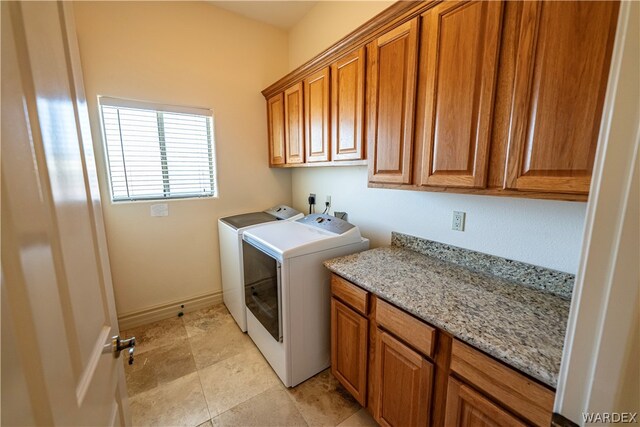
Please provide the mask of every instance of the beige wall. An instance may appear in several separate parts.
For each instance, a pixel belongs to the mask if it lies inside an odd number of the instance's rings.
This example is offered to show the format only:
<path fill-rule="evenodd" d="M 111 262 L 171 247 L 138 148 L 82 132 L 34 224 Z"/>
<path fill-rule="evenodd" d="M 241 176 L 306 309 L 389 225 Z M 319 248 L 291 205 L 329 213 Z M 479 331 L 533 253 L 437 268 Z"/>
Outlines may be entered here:
<path fill-rule="evenodd" d="M 308 12 L 289 32 L 289 69 L 293 70 L 319 53 L 394 3 L 395 1 L 382 0 L 378 1 L 321 1 Z"/>
<path fill-rule="evenodd" d="M 302 168 L 294 170 L 292 178 L 294 207 L 305 209 L 309 192 L 316 193 L 321 205 L 328 194 L 332 196 L 333 209 L 348 212 L 350 221 L 361 227 L 363 234 L 370 238 L 373 246 L 388 245 L 393 230 L 419 236 L 454 245 L 569 272 L 576 273 L 581 243 L 586 203 L 546 201 L 378 189 L 367 189 L 367 167 L 344 167 L 340 168 Z M 289 33 L 289 69 L 295 68 L 350 32 L 391 3 L 385 2 L 320 2 Z M 451 231 L 452 210 L 467 211 L 466 232 Z"/>
<path fill-rule="evenodd" d="M 120 316 L 161 304 L 176 303 L 188 298 L 221 291 L 216 218 L 230 214 L 262 209 L 278 203 L 291 203 L 291 180 L 289 171 L 272 170 L 267 167 L 267 153 L 265 105 L 260 91 L 287 71 L 287 33 L 273 27 L 246 19 L 203 2 L 75 2 L 75 9 L 79 41 L 102 193 L 117 309 Z M 150 202 L 110 203 L 96 100 L 97 94 L 161 103 L 212 108 L 214 112 L 219 191 L 219 198 L 169 201 L 169 217 L 150 217 Z"/>

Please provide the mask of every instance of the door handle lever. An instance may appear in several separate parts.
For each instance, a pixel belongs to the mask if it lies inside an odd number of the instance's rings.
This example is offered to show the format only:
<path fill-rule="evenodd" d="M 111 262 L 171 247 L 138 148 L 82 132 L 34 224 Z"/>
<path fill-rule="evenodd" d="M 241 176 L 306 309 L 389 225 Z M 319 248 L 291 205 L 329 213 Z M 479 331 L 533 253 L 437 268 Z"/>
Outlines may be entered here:
<path fill-rule="evenodd" d="M 120 339 L 119 335 L 112 337 L 112 349 L 114 358 L 119 358 L 120 354 L 122 350 L 128 349 L 128 362 L 131 366 L 134 362 L 134 354 L 136 341 L 135 336 L 127 339 Z"/>

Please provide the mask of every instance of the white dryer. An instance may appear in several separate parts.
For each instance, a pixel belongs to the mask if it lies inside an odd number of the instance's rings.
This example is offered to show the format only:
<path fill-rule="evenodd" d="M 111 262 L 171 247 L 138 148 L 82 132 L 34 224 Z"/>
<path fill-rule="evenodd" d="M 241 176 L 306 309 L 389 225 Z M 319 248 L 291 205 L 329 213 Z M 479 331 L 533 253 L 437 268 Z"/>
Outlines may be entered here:
<path fill-rule="evenodd" d="M 264 224 L 248 230 L 243 234 L 243 255 L 247 325 L 248 333 L 286 387 L 293 387 L 330 366 L 330 274 L 323 264 L 324 260 L 365 250 L 369 247 L 369 239 L 362 238 L 358 227 L 338 218 L 321 214 L 314 214 L 295 221 Z"/>
<path fill-rule="evenodd" d="M 280 220 L 294 220 L 302 218 L 303 214 L 293 208 L 283 205 L 279 205 L 262 212 L 252 212 L 218 219 L 220 259 L 223 296 L 223 301 L 236 322 L 243 332 L 247 332 L 242 261 L 242 233 L 251 228 L 269 222 L 274 222 Z"/>

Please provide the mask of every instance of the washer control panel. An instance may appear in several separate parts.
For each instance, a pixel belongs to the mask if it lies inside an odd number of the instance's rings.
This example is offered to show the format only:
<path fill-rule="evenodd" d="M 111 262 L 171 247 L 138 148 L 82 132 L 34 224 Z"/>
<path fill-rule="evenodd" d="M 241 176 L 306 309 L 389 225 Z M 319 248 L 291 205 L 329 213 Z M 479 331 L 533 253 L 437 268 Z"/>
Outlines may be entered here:
<path fill-rule="evenodd" d="M 299 214 L 300 212 L 288 206 L 284 205 L 278 205 L 271 208 L 264 211 L 264 212 L 273 216 L 279 220 L 285 220 L 293 217 Z"/>
<path fill-rule="evenodd" d="M 337 234 L 342 234 L 355 227 L 353 224 L 333 216 L 325 214 L 310 214 L 296 221 L 298 222 Z"/>

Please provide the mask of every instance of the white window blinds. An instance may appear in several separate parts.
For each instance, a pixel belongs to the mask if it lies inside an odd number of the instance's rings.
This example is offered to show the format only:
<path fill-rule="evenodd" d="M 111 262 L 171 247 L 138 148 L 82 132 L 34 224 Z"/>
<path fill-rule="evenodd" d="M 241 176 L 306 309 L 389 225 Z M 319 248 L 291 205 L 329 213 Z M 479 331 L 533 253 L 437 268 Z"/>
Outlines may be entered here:
<path fill-rule="evenodd" d="M 212 114 L 210 110 L 152 105 L 101 97 L 100 101 L 112 198 L 113 201 L 166 199 L 179 198 L 216 196 L 215 156 L 214 151 Z"/>

